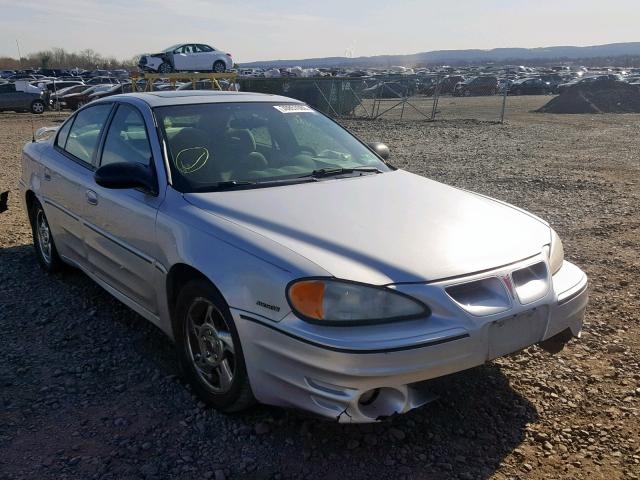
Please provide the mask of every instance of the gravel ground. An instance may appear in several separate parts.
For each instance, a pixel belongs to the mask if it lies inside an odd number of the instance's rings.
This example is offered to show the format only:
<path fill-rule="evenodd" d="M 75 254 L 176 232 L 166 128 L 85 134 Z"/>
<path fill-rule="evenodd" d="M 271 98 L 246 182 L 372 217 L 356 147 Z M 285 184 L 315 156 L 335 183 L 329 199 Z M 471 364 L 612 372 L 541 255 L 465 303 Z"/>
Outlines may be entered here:
<path fill-rule="evenodd" d="M 640 214 L 640 115 L 557 116 L 529 113 L 531 100 L 510 100 L 510 120 L 505 126 L 471 121 L 418 122 L 390 120 L 344 122 L 366 141 L 383 140 L 390 144 L 395 165 L 444 182 L 485 193 L 521 206 L 549 220 L 564 240 L 567 257 L 585 269 L 591 278 L 591 301 L 584 336 L 553 357 L 535 347 L 490 364 L 430 382 L 439 400 L 406 415 L 373 425 L 353 426 L 330 423 L 297 412 L 263 406 L 229 417 L 201 407 L 177 377 L 172 344 L 157 330 L 76 271 L 49 277 L 39 270 L 32 250 L 30 231 L 17 197 L 20 146 L 31 137 L 31 116 L 24 114 L 0 114 L 0 192 L 10 190 L 8 210 L 0 214 L 0 479 L 133 478 L 297 478 L 514 479 L 573 478 L 640 479 L 640 299 L 639 288 Z M 55 116 L 48 114 L 34 118 L 35 127 L 53 123 Z"/>

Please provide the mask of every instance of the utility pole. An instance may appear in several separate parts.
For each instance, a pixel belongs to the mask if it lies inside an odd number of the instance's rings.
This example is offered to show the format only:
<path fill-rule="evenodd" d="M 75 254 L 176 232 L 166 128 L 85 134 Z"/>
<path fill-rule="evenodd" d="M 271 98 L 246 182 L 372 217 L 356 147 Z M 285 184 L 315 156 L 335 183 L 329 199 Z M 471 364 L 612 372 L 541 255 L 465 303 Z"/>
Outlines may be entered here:
<path fill-rule="evenodd" d="M 505 67 L 505 81 L 503 91 L 503 96 L 501 112 L 500 121 L 501 124 L 504 124 L 504 121 L 506 105 L 509 88 L 509 80 L 510 66 Z"/>
<path fill-rule="evenodd" d="M 18 52 L 18 58 L 20 66 L 22 67 L 22 58 L 19 45 L 18 39 L 16 39 L 16 43 Z"/>

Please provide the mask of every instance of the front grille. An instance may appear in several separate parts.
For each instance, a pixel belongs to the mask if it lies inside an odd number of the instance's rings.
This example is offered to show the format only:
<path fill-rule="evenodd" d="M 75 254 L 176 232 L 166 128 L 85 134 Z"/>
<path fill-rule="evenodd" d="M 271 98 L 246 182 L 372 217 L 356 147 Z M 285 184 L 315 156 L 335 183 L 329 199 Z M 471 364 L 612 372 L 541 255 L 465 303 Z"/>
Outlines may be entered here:
<path fill-rule="evenodd" d="M 505 311 L 511 308 L 511 300 L 502 281 L 496 277 L 488 278 L 462 284 L 451 286 L 446 289 L 448 294 L 459 306 L 472 315 L 479 316 L 491 315 Z"/>
<path fill-rule="evenodd" d="M 524 305 L 531 303 L 545 296 L 549 290 L 550 282 L 547 266 L 544 262 L 540 262 L 533 265 L 514 271 L 511 275 L 516 293 L 520 302 Z"/>

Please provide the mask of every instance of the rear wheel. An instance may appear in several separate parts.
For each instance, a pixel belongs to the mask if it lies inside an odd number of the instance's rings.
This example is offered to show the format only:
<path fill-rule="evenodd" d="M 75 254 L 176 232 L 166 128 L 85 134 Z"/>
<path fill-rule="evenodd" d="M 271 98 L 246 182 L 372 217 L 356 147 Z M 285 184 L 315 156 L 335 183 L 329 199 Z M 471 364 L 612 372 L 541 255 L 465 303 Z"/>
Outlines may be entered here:
<path fill-rule="evenodd" d="M 231 412 L 243 410 L 255 402 L 250 386 L 240 340 L 228 307 L 219 292 L 208 282 L 201 280 L 195 280 L 188 283 L 179 294 L 175 312 L 174 329 L 179 358 L 184 376 L 192 386 L 196 394 L 207 404 L 225 412 Z"/>
<path fill-rule="evenodd" d="M 30 111 L 35 114 L 40 114 L 44 113 L 45 109 L 45 105 L 43 101 L 41 100 L 34 100 L 31 105 L 30 107 Z"/>
<path fill-rule="evenodd" d="M 58 254 L 52 234 L 45 213 L 41 204 L 37 201 L 35 201 L 30 214 L 33 238 L 37 259 L 44 270 L 50 273 L 53 273 L 60 270 L 64 265 Z"/>
<path fill-rule="evenodd" d="M 219 60 L 213 64 L 213 71 L 216 73 L 224 73 L 226 70 L 226 66 L 224 62 Z"/>

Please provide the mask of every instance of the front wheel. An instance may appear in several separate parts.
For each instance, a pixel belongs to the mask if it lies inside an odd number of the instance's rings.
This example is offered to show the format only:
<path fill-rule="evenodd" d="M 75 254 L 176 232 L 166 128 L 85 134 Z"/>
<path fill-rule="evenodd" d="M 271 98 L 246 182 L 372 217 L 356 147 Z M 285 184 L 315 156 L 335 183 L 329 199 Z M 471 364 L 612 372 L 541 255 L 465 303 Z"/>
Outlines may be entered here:
<path fill-rule="evenodd" d="M 174 329 L 179 358 L 184 376 L 192 386 L 196 394 L 207 404 L 224 412 L 233 412 L 243 410 L 255 402 L 251 389 L 239 337 L 227 305 L 218 291 L 208 282 L 201 280 L 195 280 L 188 283 L 180 292 L 175 310 Z"/>
<path fill-rule="evenodd" d="M 166 62 L 164 62 L 159 66 L 158 71 L 158 72 L 164 74 L 168 74 L 172 72 L 172 68 L 170 64 Z"/>
<path fill-rule="evenodd" d="M 49 273 L 53 273 L 60 270 L 64 265 L 58 254 L 52 234 L 45 213 L 41 204 L 36 201 L 31 210 L 31 222 L 34 245 L 37 259 L 42 268 Z"/>
<path fill-rule="evenodd" d="M 36 100 L 32 102 L 30 109 L 31 112 L 35 114 L 40 114 L 44 113 L 45 109 L 45 105 L 43 101 L 39 100 Z"/>
<path fill-rule="evenodd" d="M 219 60 L 220 61 L 216 61 L 213 65 L 213 71 L 216 73 L 224 73 L 226 70 L 226 66 L 224 62 Z"/>

